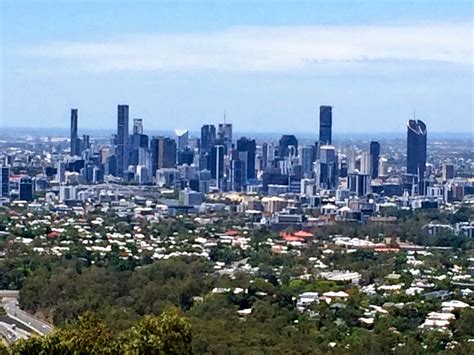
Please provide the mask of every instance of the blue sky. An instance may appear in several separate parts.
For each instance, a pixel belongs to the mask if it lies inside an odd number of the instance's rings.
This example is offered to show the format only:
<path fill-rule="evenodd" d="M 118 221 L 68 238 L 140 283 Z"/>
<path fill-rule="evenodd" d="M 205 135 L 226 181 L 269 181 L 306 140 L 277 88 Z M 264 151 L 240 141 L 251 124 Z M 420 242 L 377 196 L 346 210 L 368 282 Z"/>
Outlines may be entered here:
<path fill-rule="evenodd" d="M 1 0 L 1 108 L 0 125 L 18 127 L 67 127 L 70 107 L 79 107 L 80 128 L 114 128 L 116 123 L 116 104 L 130 104 L 131 116 L 143 118 L 145 129 L 199 128 L 204 122 L 218 123 L 222 118 L 224 110 L 237 131 L 276 132 L 300 132 L 317 131 L 319 105 L 333 105 L 334 130 L 341 133 L 360 132 L 401 132 L 414 109 L 432 132 L 473 132 L 473 8 L 470 1 L 279 1 L 153 2 L 101 0 L 84 2 L 71 0 L 53 1 Z"/>

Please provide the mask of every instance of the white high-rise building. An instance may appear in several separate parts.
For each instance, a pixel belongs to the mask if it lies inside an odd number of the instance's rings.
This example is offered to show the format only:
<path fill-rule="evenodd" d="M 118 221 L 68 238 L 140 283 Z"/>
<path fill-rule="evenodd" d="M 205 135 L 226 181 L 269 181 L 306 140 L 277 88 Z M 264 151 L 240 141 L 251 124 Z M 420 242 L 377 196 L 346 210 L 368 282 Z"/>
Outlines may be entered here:
<path fill-rule="evenodd" d="M 388 175 L 388 160 L 385 156 L 381 156 L 379 159 L 379 169 L 378 167 L 379 175 L 380 177 L 384 177 Z"/>
<path fill-rule="evenodd" d="M 145 184 L 149 182 L 149 172 L 146 166 L 138 165 L 136 169 L 136 179 L 138 184 Z"/>
<path fill-rule="evenodd" d="M 353 146 L 352 146 L 348 149 L 347 154 L 347 163 L 348 173 L 353 173 L 356 169 L 356 153 L 357 155 L 356 148 Z"/>
<path fill-rule="evenodd" d="M 138 118 L 135 118 L 133 121 L 133 134 L 143 134 L 143 120 Z"/>
<path fill-rule="evenodd" d="M 367 152 L 363 152 L 360 158 L 360 173 L 365 175 L 369 175 L 371 171 L 371 163 L 370 154 Z"/>

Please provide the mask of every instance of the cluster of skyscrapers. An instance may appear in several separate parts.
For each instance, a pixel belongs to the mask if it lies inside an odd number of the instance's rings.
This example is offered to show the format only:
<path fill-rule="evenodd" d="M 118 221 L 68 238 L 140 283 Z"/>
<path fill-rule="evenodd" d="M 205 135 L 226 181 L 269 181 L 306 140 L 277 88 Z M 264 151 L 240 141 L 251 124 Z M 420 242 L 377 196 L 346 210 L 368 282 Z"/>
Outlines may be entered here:
<path fill-rule="evenodd" d="M 78 109 L 71 109 L 70 155 L 74 158 L 67 163 L 58 162 L 58 179 L 63 182 L 65 169 L 79 171 L 84 182 L 101 182 L 107 176 L 116 177 L 127 183 L 154 184 L 164 186 L 186 188 L 205 193 L 211 190 L 222 191 L 248 191 L 268 193 L 270 189 L 295 192 L 307 189 L 321 189 L 334 190 L 339 186 L 340 178 L 345 178 L 348 191 L 362 196 L 371 191 L 371 181 L 379 177 L 381 150 L 379 142 L 373 140 L 368 146 L 368 150 L 360 154 L 348 148 L 344 153 L 334 145 L 332 135 L 333 113 L 331 106 L 319 106 L 319 140 L 313 144 L 300 144 L 294 135 L 283 135 L 277 143 L 258 142 L 245 136 L 234 141 L 232 124 L 224 122 L 217 125 L 209 124 L 202 125 L 200 137 L 192 138 L 186 129 L 175 130 L 175 137 L 159 136 L 150 137 L 144 133 L 143 119 L 134 119 L 132 133 L 130 134 L 129 105 L 117 105 L 117 132 L 112 138 L 110 144 L 92 152 L 89 136 L 84 135 L 82 139 L 78 138 Z M 424 187 L 424 176 L 426 161 L 426 126 L 421 120 L 409 120 L 407 130 L 407 181 L 412 184 L 411 191 L 422 194 Z"/>
<path fill-rule="evenodd" d="M 191 137 L 187 129 L 177 129 L 174 136 L 150 136 L 144 133 L 143 119 L 134 118 L 130 132 L 130 110 L 128 105 L 117 105 L 117 130 L 108 144 L 100 143 L 86 135 L 79 139 L 79 109 L 72 109 L 70 117 L 70 144 L 69 155 L 62 155 L 53 166 L 45 168 L 46 176 L 54 176 L 59 185 L 89 184 L 112 181 L 130 184 L 156 185 L 181 190 L 186 189 L 204 194 L 213 191 L 231 191 L 264 194 L 296 193 L 314 195 L 323 190 L 328 191 L 343 190 L 362 197 L 375 189 L 373 182 L 386 176 L 386 159 L 382 156 L 380 143 L 374 140 L 367 144 L 367 149 L 362 151 L 352 146 L 338 148 L 334 145 L 332 132 L 333 110 L 331 106 L 319 106 L 319 140 L 313 143 L 306 141 L 302 145 L 294 135 L 283 134 L 278 141 L 266 142 L 247 137 L 233 138 L 233 125 L 224 121 L 217 125 L 204 123 L 198 137 Z M 386 193 L 399 194 L 407 189 L 411 194 L 423 195 L 428 185 L 425 176 L 427 153 L 427 128 L 422 121 L 413 119 L 408 121 L 407 132 L 407 159 L 403 185 L 396 191 L 391 191 L 390 184 L 386 184 Z M 0 176 L 1 196 L 8 196 L 10 187 L 10 166 L 3 164 Z M 23 181 L 19 181 L 23 199 L 32 200 L 31 179 L 25 175 Z"/>

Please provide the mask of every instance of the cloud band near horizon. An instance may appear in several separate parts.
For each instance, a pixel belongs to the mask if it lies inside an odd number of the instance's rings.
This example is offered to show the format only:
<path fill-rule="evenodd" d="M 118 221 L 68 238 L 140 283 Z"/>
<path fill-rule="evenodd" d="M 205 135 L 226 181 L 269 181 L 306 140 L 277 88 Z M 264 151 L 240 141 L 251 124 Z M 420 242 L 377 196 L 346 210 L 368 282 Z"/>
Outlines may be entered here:
<path fill-rule="evenodd" d="M 260 27 L 235 27 L 216 32 L 135 34 L 101 40 L 81 42 L 60 42 L 48 43 L 20 49 L 21 55 L 32 58 L 52 59 L 72 68 L 95 72 L 112 71 L 198 71 L 202 70 L 233 71 L 286 71 L 310 69 L 319 63 L 328 64 L 369 62 L 374 61 L 428 61 L 473 67 L 473 22 L 451 24 L 447 23 L 441 24 L 350 26 Z"/>

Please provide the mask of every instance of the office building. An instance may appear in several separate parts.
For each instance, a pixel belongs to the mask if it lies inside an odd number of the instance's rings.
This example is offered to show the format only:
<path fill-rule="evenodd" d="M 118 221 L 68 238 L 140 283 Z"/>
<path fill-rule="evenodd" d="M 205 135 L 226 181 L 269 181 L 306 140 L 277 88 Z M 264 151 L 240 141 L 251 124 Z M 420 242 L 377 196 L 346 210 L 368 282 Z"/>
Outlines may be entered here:
<path fill-rule="evenodd" d="M 443 163 L 442 171 L 443 181 L 446 181 L 454 178 L 454 165 L 452 164 Z"/>
<path fill-rule="evenodd" d="M 210 165 L 211 177 L 216 180 L 217 184 L 217 188 L 220 189 L 221 187 L 221 180 L 224 176 L 224 145 L 216 145 L 211 149 L 210 160 Z"/>
<path fill-rule="evenodd" d="M 332 106 L 320 106 L 320 112 L 319 139 L 320 145 L 332 145 Z"/>
<path fill-rule="evenodd" d="M 170 168 L 174 168 L 176 164 L 177 150 L 176 146 L 176 142 L 174 139 L 167 137 L 158 137 L 157 140 L 156 150 L 157 148 L 156 157 L 157 161 L 156 162 L 157 169 Z M 153 167 L 156 164 L 152 164 Z"/>
<path fill-rule="evenodd" d="M 176 129 L 175 132 L 177 139 L 177 145 L 178 151 L 184 150 L 184 149 L 188 147 L 188 141 L 189 135 L 188 130 L 184 129 Z"/>
<path fill-rule="evenodd" d="M 354 173 L 348 174 L 347 179 L 348 190 L 354 193 L 358 196 L 364 196 L 368 193 L 370 192 L 370 186 L 371 176 L 367 174 L 360 174 L 356 172 L 357 173 Z"/>
<path fill-rule="evenodd" d="M 33 199 L 33 184 L 31 178 L 27 176 L 24 176 L 20 178 L 19 185 L 19 199 L 22 201 L 32 201 Z"/>
<path fill-rule="evenodd" d="M 124 173 L 128 169 L 129 157 L 129 105 L 118 105 L 117 128 L 117 140 L 116 144 L 117 148 L 117 176 L 122 177 Z"/>
<path fill-rule="evenodd" d="M 70 126 L 70 155 L 73 156 L 80 156 L 80 149 L 81 143 L 79 138 L 78 137 L 78 109 L 71 109 Z"/>
<path fill-rule="evenodd" d="M 218 127 L 217 138 L 220 144 L 224 145 L 225 152 L 227 155 L 228 150 L 232 147 L 232 124 L 226 123 L 222 123 L 218 125 Z"/>
<path fill-rule="evenodd" d="M 136 172 L 135 177 L 137 183 L 141 185 L 144 184 L 148 183 L 150 181 L 149 174 L 147 167 L 140 165 L 139 164 L 136 168 Z"/>
<path fill-rule="evenodd" d="M 427 129 L 425 123 L 420 120 L 408 120 L 407 129 L 407 174 L 412 176 L 412 180 L 418 181 L 419 193 L 424 194 L 424 177 L 426 165 L 427 153 Z"/>
<path fill-rule="evenodd" d="M 255 163 L 256 151 L 256 144 L 255 140 L 242 137 L 237 142 L 237 150 L 239 154 L 239 160 L 244 161 L 245 163 L 245 180 L 254 179 L 256 175 Z"/>
<path fill-rule="evenodd" d="M 284 135 L 280 138 L 279 142 L 279 146 L 278 153 L 279 157 L 283 159 L 291 155 L 292 156 L 297 156 L 298 150 L 298 142 L 295 136 L 293 135 Z"/>
<path fill-rule="evenodd" d="M 131 137 L 130 148 L 130 159 L 129 164 L 133 166 L 142 165 L 145 163 L 145 156 L 148 149 L 149 139 L 148 135 L 143 134 L 143 127 L 141 123 L 135 122 L 139 119 L 134 119 L 134 124 L 133 133 Z"/>
<path fill-rule="evenodd" d="M 379 162 L 378 173 L 379 177 L 383 177 L 387 176 L 388 172 L 388 161 L 387 157 L 382 155 L 381 157 L 380 155 Z"/>
<path fill-rule="evenodd" d="M 10 167 L 6 165 L 1 165 L 0 168 L 0 197 L 9 197 L 10 191 L 10 180 L 9 182 L 10 174 Z"/>
<path fill-rule="evenodd" d="M 362 152 L 361 156 L 360 157 L 360 167 L 359 171 L 361 174 L 370 175 L 371 169 L 371 158 L 370 153 L 366 152 Z"/>
<path fill-rule="evenodd" d="M 315 165 L 316 181 L 316 185 L 321 188 L 330 189 L 334 189 L 337 185 L 338 176 L 337 175 L 337 159 L 336 154 L 335 147 L 330 145 L 324 145 L 320 147 L 320 153 L 319 160 L 317 160 Z"/>
<path fill-rule="evenodd" d="M 178 151 L 178 165 L 188 164 L 189 165 L 193 164 L 194 158 L 194 151 L 189 148 L 185 148 L 182 150 Z"/>
<path fill-rule="evenodd" d="M 59 161 L 57 162 L 57 166 L 56 181 L 61 184 L 64 183 L 65 183 L 66 179 L 66 174 L 65 176 L 66 170 L 66 163 L 63 161 Z"/>
<path fill-rule="evenodd" d="M 183 205 L 188 206 L 196 206 L 201 204 L 204 200 L 204 195 L 203 193 L 194 191 L 188 188 L 186 188 L 180 192 L 180 198 L 182 201 Z"/>
<path fill-rule="evenodd" d="M 143 119 L 135 118 L 133 121 L 133 131 L 132 129 L 133 135 L 142 135 L 143 133 Z"/>
<path fill-rule="evenodd" d="M 265 170 L 267 168 L 268 164 L 269 152 L 268 154 L 269 148 L 269 147 L 267 143 L 263 143 L 262 146 L 262 155 L 261 153 L 262 159 L 261 170 Z"/>
<path fill-rule="evenodd" d="M 316 155 L 315 154 L 315 146 L 311 145 L 307 145 L 299 147 L 299 164 L 301 165 L 302 173 L 307 175 L 311 175 L 313 171 L 313 163 L 315 160 Z"/>
<path fill-rule="evenodd" d="M 370 174 L 372 179 L 376 179 L 379 175 L 379 168 L 380 148 L 380 143 L 376 141 L 371 141 L 370 144 Z"/>
<path fill-rule="evenodd" d="M 175 186 L 176 181 L 180 180 L 179 179 L 179 172 L 177 169 L 173 168 L 161 168 L 163 169 L 158 169 L 156 173 L 156 181 L 158 186 L 160 187 L 164 187 L 171 188 Z"/>
<path fill-rule="evenodd" d="M 210 152 L 215 143 L 216 139 L 216 129 L 214 125 L 203 125 L 201 129 L 201 133 L 200 150 L 201 153 L 206 153 Z"/>
<path fill-rule="evenodd" d="M 348 148 L 346 156 L 347 169 L 348 173 L 353 173 L 356 169 L 357 151 L 355 146 L 352 146 Z"/>
<path fill-rule="evenodd" d="M 237 155 L 237 158 L 231 160 L 230 169 L 230 190 L 234 191 L 238 191 L 238 192 L 243 190 L 246 183 L 246 167 L 245 162 L 238 158 L 239 152 L 234 152 L 233 155 Z"/>
<path fill-rule="evenodd" d="M 90 135 L 83 134 L 83 138 L 81 143 L 80 141 L 80 151 L 87 150 L 89 150 L 91 147 L 90 139 Z"/>

